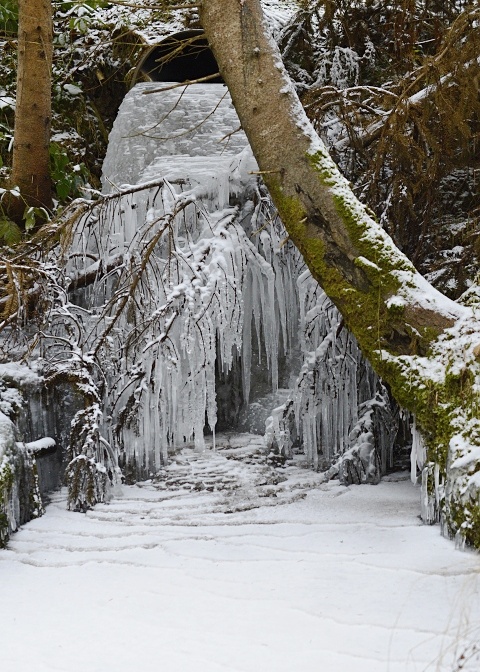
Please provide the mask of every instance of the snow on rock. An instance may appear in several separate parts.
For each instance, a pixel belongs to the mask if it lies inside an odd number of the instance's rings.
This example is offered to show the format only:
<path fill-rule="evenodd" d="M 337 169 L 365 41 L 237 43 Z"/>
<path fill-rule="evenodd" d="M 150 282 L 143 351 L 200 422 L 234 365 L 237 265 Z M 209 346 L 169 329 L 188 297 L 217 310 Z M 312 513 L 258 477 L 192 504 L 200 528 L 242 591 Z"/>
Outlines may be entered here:
<path fill-rule="evenodd" d="M 462 402 L 455 407 L 444 405 L 454 432 L 446 448 L 446 478 L 441 478 L 433 462 L 426 462 L 425 449 L 415 432 L 412 456 L 412 478 L 415 478 L 417 467 L 423 468 L 422 519 L 430 523 L 440 520 L 446 534 L 455 534 L 458 543 L 465 543 L 461 532 L 474 527 L 473 516 L 468 507 L 480 499 L 480 484 L 476 476 L 478 469 L 480 434 L 480 421 L 474 409 L 480 393 L 480 368 L 478 360 L 478 335 L 480 331 L 480 304 L 478 300 L 478 288 L 471 287 L 457 304 L 459 317 L 453 326 L 446 329 L 433 344 L 430 358 L 415 355 L 398 357 L 395 361 L 408 370 L 413 384 L 420 389 L 445 385 L 449 378 L 461 380 L 462 376 L 471 377 L 472 406 Z M 466 507 L 466 519 L 459 530 L 446 529 L 445 519 L 452 502 L 454 507 L 460 503 Z M 382 355 L 386 360 L 393 357 L 385 351 Z"/>
<path fill-rule="evenodd" d="M 42 379 L 31 367 L 15 362 L 0 364 L 0 546 L 6 543 L 11 533 L 17 530 L 21 524 L 44 513 L 41 500 L 35 460 L 31 452 L 19 438 L 18 418 L 24 414 L 26 404 L 25 399 L 38 389 Z"/>
<path fill-rule="evenodd" d="M 24 387 L 28 386 L 33 387 L 38 387 L 42 381 L 42 377 L 28 365 L 17 362 L 0 363 L 0 380 L 14 383 L 19 387 Z"/>

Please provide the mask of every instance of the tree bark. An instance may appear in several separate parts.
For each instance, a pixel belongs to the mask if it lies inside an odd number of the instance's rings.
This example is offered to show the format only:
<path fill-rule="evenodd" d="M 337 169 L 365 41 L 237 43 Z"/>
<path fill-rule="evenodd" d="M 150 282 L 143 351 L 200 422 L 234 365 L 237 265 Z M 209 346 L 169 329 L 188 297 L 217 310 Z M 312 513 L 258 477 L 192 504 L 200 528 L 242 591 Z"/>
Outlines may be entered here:
<path fill-rule="evenodd" d="M 396 247 L 368 210 L 356 198 L 309 122 L 295 92 L 264 18 L 259 0 L 203 0 L 200 14 L 205 31 L 268 189 L 292 241 L 300 250 L 312 274 L 341 312 L 346 324 L 356 337 L 364 354 L 387 383 L 400 404 L 414 413 L 427 445 L 427 462 L 424 474 L 424 495 L 442 517 L 449 534 L 457 534 L 480 549 L 480 442 L 480 355 L 480 292 L 471 294 L 469 307 L 449 300 L 432 287 Z"/>
<path fill-rule="evenodd" d="M 9 206 L 9 215 L 19 223 L 23 220 L 25 206 L 52 208 L 52 189 L 49 166 L 49 152 L 51 117 L 51 80 L 53 41 L 52 8 L 51 0 L 19 0 L 17 87 L 11 186 L 19 188 L 21 197 L 11 199 Z"/>
<path fill-rule="evenodd" d="M 201 14 L 205 30 L 266 183 L 292 240 L 301 251 L 313 275 L 338 307 L 346 322 L 368 353 L 384 348 L 393 354 L 411 354 L 428 350 L 431 340 L 459 317 L 461 309 L 426 284 L 408 259 L 400 252 L 362 204 L 354 196 L 347 182 L 340 174 L 308 120 L 282 64 L 281 57 L 265 26 L 259 0 L 204 0 Z M 422 290 L 408 296 L 402 291 L 406 281 Z M 365 334 L 360 332 L 374 324 L 376 328 Z M 357 322 L 370 322 L 358 328 Z"/>

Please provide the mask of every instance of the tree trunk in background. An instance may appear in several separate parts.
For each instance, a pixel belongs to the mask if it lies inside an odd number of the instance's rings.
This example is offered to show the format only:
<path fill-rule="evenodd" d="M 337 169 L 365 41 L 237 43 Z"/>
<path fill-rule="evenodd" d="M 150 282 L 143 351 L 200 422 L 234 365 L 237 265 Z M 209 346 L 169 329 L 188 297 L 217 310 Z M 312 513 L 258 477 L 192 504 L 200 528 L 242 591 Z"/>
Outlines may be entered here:
<path fill-rule="evenodd" d="M 49 152 L 51 117 L 51 79 L 53 42 L 52 9 L 51 0 L 19 0 L 17 87 L 11 186 L 20 188 L 21 198 L 12 198 L 8 207 L 9 215 L 18 223 L 22 222 L 25 206 L 52 208 L 52 190 L 49 166 Z"/>
<path fill-rule="evenodd" d="M 262 12 L 260 0 L 202 0 L 201 21 L 264 179 L 292 242 L 297 246 L 312 274 L 341 312 L 347 326 L 356 337 L 364 354 L 391 388 L 398 402 L 413 412 L 426 443 L 427 450 L 423 476 L 424 498 L 429 522 L 440 513 L 446 529 L 480 549 L 480 421 L 478 415 L 480 404 L 480 290 L 470 292 L 468 306 L 449 300 L 428 284 L 355 196 L 329 155 L 307 118 L 285 69 Z"/>

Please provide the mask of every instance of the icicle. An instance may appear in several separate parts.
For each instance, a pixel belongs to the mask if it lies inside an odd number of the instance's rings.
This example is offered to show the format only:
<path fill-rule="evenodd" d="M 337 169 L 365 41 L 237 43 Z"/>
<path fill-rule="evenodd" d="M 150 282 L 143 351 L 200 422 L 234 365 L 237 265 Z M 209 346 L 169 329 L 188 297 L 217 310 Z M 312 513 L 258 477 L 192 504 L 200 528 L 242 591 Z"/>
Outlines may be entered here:
<path fill-rule="evenodd" d="M 417 482 L 417 469 L 422 472 L 426 459 L 426 448 L 422 437 L 416 426 L 414 421 L 411 427 L 412 435 L 411 464 L 411 479 L 414 484 Z"/>
<path fill-rule="evenodd" d="M 111 274 L 99 273 L 94 289 L 82 293 L 85 348 L 93 350 L 102 334 L 109 333 L 98 354 L 105 359 L 109 440 L 125 457 L 126 471 L 135 477 L 154 475 L 165 464 L 169 452 L 186 441 L 203 450 L 205 419 L 214 433 L 217 420 L 215 365 L 226 375 L 240 355 L 243 403 L 262 395 L 268 382 L 271 404 L 278 407 L 277 391 L 280 385 L 294 386 L 284 405 L 278 408 L 269 424 L 269 435 L 284 455 L 292 453 L 292 436 L 301 437 L 309 463 L 316 469 L 350 449 L 355 427 L 369 428 L 374 414 L 358 410 L 362 403 L 375 397 L 375 377 L 364 363 L 359 373 L 360 355 L 355 341 L 340 325 L 338 313 L 304 267 L 299 253 L 287 242 L 281 223 L 274 216 L 269 198 L 249 174 L 255 166 L 243 133 L 233 135 L 226 146 L 217 141 L 239 125 L 226 89 L 220 85 L 197 86 L 144 96 L 151 84 L 141 84 L 128 93 L 114 126 L 104 167 L 104 189 L 111 192 L 121 184 L 151 185 L 134 194 L 125 195 L 79 227 L 73 244 L 86 260 L 95 255 L 105 270 L 114 256 L 123 261 Z M 254 377 L 259 362 L 252 360 L 252 338 L 266 374 L 259 383 Z M 68 270 L 73 277 L 78 270 L 73 256 Z M 230 204 L 232 194 L 240 205 L 234 209 Z M 256 189 L 255 208 L 249 199 Z M 281 357 L 288 363 L 279 371 Z"/>
<path fill-rule="evenodd" d="M 436 492 L 434 485 L 435 481 L 435 465 L 433 462 L 429 462 L 422 468 L 421 501 L 421 519 L 427 524 L 435 524 L 438 520 L 438 512 Z"/>

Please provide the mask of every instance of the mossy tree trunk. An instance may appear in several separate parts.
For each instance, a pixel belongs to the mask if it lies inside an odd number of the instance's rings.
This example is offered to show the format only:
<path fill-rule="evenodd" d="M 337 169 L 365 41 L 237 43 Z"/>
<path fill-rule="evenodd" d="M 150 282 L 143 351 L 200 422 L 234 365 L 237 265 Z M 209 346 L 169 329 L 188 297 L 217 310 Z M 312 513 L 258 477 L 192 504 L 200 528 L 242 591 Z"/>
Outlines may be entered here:
<path fill-rule="evenodd" d="M 26 206 L 50 209 L 52 205 L 52 190 L 49 166 L 49 153 L 51 114 L 51 85 L 53 29 L 52 24 L 52 0 L 19 0 L 18 7 L 19 11 L 17 87 L 11 186 L 20 188 L 21 198 L 11 198 L 8 206 L 9 214 L 18 224 L 22 222 Z"/>
<path fill-rule="evenodd" d="M 299 249 L 312 273 L 343 315 L 346 324 L 356 337 L 365 355 L 391 388 L 399 403 L 414 412 L 427 445 L 430 478 L 425 478 L 425 496 L 434 501 L 450 534 L 458 534 L 480 549 L 480 479 L 475 478 L 480 469 L 480 424 L 478 418 L 480 379 L 480 326 L 477 296 L 472 289 L 468 306 L 449 300 L 430 286 L 356 198 L 306 117 L 266 25 L 259 0 L 202 0 L 201 17 L 209 41 L 268 188 L 292 241 Z"/>

